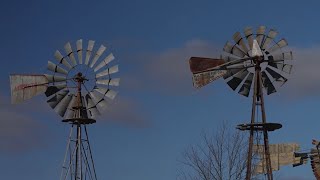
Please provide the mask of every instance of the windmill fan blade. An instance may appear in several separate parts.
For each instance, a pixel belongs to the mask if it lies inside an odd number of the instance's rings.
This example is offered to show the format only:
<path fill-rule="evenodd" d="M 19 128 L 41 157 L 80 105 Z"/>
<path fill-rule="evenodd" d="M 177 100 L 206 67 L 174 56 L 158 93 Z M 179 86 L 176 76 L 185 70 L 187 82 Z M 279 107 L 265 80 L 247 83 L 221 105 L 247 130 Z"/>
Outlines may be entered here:
<path fill-rule="evenodd" d="M 252 48 L 253 44 L 253 32 L 251 27 L 248 27 L 244 29 L 244 33 L 248 42 L 249 48 L 250 50 Z"/>
<path fill-rule="evenodd" d="M 280 53 L 273 55 L 272 56 L 272 60 L 293 60 L 293 56 L 291 51 L 289 52 Z"/>
<path fill-rule="evenodd" d="M 52 98 L 47 101 L 47 102 L 53 110 L 57 105 L 69 92 L 69 90 L 63 90 L 63 91 L 56 93 Z"/>
<path fill-rule="evenodd" d="M 96 81 L 96 84 L 104 85 L 119 86 L 120 78 L 115 78 L 113 79 L 100 79 Z"/>
<path fill-rule="evenodd" d="M 280 82 L 283 84 L 288 80 L 280 74 L 268 67 L 266 67 L 266 71 L 272 76 L 273 79 L 274 77 L 275 81 Z"/>
<path fill-rule="evenodd" d="M 82 64 L 82 50 L 83 52 L 82 45 L 82 39 L 79 39 L 76 43 L 77 48 L 77 52 L 78 56 L 79 64 Z"/>
<path fill-rule="evenodd" d="M 112 100 L 114 99 L 117 94 L 117 92 L 110 89 L 99 87 L 95 87 L 94 90 L 98 92 L 106 97 L 107 97 Z"/>
<path fill-rule="evenodd" d="M 11 102 L 14 104 L 20 103 L 35 96 L 45 92 L 47 89 L 48 79 L 43 75 L 10 75 L 10 79 L 11 97 Z"/>
<path fill-rule="evenodd" d="M 68 73 L 69 72 L 64 69 L 58 66 L 52 62 L 50 61 L 48 61 L 48 64 L 47 69 L 53 72 L 67 75 Z"/>
<path fill-rule="evenodd" d="M 118 65 L 116 65 L 103 71 L 97 74 L 96 73 L 96 78 L 104 77 L 105 76 L 109 76 L 111 74 L 118 72 Z"/>
<path fill-rule="evenodd" d="M 101 68 L 105 66 L 113 60 L 115 59 L 115 58 L 111 52 L 98 66 L 94 69 L 94 72 L 96 72 L 101 69 Z"/>
<path fill-rule="evenodd" d="M 244 70 L 242 69 L 246 67 L 242 64 L 238 64 L 237 66 L 233 66 L 234 68 L 235 69 L 231 69 L 227 71 L 227 73 L 222 77 L 225 79 L 226 79 L 232 76 L 242 70 Z"/>
<path fill-rule="evenodd" d="M 247 97 L 249 96 L 250 91 L 254 75 L 253 73 L 250 73 L 243 84 L 238 93 Z"/>
<path fill-rule="evenodd" d="M 72 69 L 72 67 L 69 63 L 63 56 L 60 52 L 60 51 L 57 50 L 54 55 L 54 56 L 59 63 L 60 64 L 62 64 L 69 69 Z"/>
<path fill-rule="evenodd" d="M 97 92 L 92 91 L 91 93 L 90 91 L 90 95 L 92 98 L 93 102 L 95 102 L 95 105 L 99 108 L 97 109 L 104 110 L 109 106 L 109 105 L 106 100 L 102 97 L 100 97 L 100 96 L 95 93 Z M 98 89 L 93 89 L 96 90 Z"/>
<path fill-rule="evenodd" d="M 56 104 L 55 110 L 61 117 L 65 117 L 64 116 L 66 112 L 70 102 L 71 102 L 72 98 L 73 95 L 71 94 L 66 95 L 57 105 Z"/>
<path fill-rule="evenodd" d="M 192 73 L 197 73 L 205 71 L 210 69 L 221 65 L 227 62 L 223 59 L 215 59 L 209 58 L 195 57 L 191 57 L 189 60 L 190 69 Z"/>
<path fill-rule="evenodd" d="M 65 44 L 64 48 L 67 54 L 67 55 L 71 61 L 73 65 L 73 67 L 77 65 L 77 63 L 75 59 L 74 54 L 72 50 L 71 44 L 69 42 Z"/>
<path fill-rule="evenodd" d="M 94 118 L 95 118 L 100 115 L 100 113 L 96 106 L 93 102 L 92 99 L 88 93 L 85 97 L 86 99 L 86 105 L 88 112 L 89 117 Z"/>
<path fill-rule="evenodd" d="M 265 88 L 267 92 L 267 95 L 269 95 L 276 92 L 276 90 L 274 86 L 267 75 L 266 74 L 265 72 L 262 72 L 262 81 L 263 85 Z"/>
<path fill-rule="evenodd" d="M 263 41 L 265 36 L 264 33 L 266 29 L 266 27 L 264 26 L 260 26 L 257 30 L 257 32 L 256 39 L 260 47 L 262 47 L 262 41 Z"/>
<path fill-rule="evenodd" d="M 76 99 L 77 99 L 75 95 L 72 95 L 72 98 L 70 102 L 66 112 L 65 115 L 66 113 L 65 119 L 70 119 L 74 118 L 75 112 L 75 110 L 73 109 L 76 105 L 76 101 L 77 103 Z"/>
<path fill-rule="evenodd" d="M 67 80 L 66 77 L 53 75 L 44 74 L 48 80 L 49 83 L 58 82 L 62 82 Z"/>
<path fill-rule="evenodd" d="M 224 51 L 230 54 L 232 54 L 236 56 L 241 58 L 245 56 L 247 54 L 241 50 L 237 45 L 234 45 L 229 42 L 227 42 L 224 47 L 223 50 Z"/>
<path fill-rule="evenodd" d="M 247 53 L 249 51 L 245 43 L 243 38 L 242 37 L 240 32 L 236 32 L 233 36 L 233 40 L 234 40 L 236 44 L 240 45 L 241 48 L 243 52 Z"/>
<path fill-rule="evenodd" d="M 102 45 L 101 45 L 97 52 L 96 53 L 96 54 L 91 63 L 90 67 L 92 68 L 95 64 L 99 58 L 103 53 L 106 49 L 106 47 Z"/>
<path fill-rule="evenodd" d="M 269 62 L 268 65 L 275 68 L 280 70 L 288 74 L 290 74 L 292 69 L 293 65 L 287 64 L 282 63 L 284 62 L 273 63 L 275 62 Z"/>
<path fill-rule="evenodd" d="M 262 49 L 266 49 L 274 38 L 275 38 L 278 33 L 278 32 L 273 29 L 270 29 L 269 32 L 262 45 Z"/>
<path fill-rule="evenodd" d="M 282 39 L 266 51 L 269 53 L 271 53 L 277 51 L 283 47 L 287 46 L 288 44 L 286 40 L 284 39 Z"/>
<path fill-rule="evenodd" d="M 65 83 L 63 84 L 62 84 L 51 86 L 48 87 L 45 93 L 46 96 L 48 97 L 54 94 L 67 87 L 67 84 Z"/>
<path fill-rule="evenodd" d="M 236 89 L 244 79 L 247 75 L 249 72 L 246 70 L 241 70 L 241 71 L 234 75 L 232 79 L 227 82 L 227 83 L 233 90 L 237 90 Z"/>
<path fill-rule="evenodd" d="M 88 65 L 90 60 L 90 58 L 94 45 L 95 41 L 89 40 L 87 49 L 86 53 L 85 64 Z"/>

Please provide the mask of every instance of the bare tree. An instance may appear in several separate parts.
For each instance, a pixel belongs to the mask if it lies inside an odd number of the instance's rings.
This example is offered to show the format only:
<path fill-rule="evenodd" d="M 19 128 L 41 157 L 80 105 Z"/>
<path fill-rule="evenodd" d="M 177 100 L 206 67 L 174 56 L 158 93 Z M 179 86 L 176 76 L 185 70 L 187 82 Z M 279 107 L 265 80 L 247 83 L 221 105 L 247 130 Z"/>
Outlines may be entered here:
<path fill-rule="evenodd" d="M 199 144 L 190 146 L 182 155 L 182 161 L 183 166 L 179 172 L 178 179 L 191 180 L 241 180 L 245 179 L 246 168 L 247 152 L 247 138 L 245 134 L 227 125 L 227 123 L 223 123 L 223 125 L 216 129 L 216 130 L 212 136 L 207 133 L 202 133 L 201 138 L 201 143 Z"/>

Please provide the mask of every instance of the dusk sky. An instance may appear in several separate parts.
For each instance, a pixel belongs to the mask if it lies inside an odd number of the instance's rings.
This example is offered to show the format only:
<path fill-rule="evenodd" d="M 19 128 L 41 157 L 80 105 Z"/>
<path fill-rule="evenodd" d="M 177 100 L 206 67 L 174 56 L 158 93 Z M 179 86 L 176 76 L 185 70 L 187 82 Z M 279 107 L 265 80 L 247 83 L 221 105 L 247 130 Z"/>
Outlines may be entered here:
<path fill-rule="evenodd" d="M 235 0 L 224 1 L 204 0 L 193 1 L 163 0 L 159 1 L 145 0 L 130 1 L 126 0 L 85 1 L 81 0 L 29 1 L 3 0 L 0 7 L 1 36 L 0 107 L 0 179 L 53 180 L 59 179 L 70 125 L 62 122 L 60 117 L 47 104 L 45 95 L 41 95 L 18 105 L 10 105 L 10 94 L 9 75 L 15 73 L 43 74 L 47 72 L 46 67 L 48 59 L 53 61 L 55 50 L 62 49 L 65 43 L 69 41 L 74 45 L 78 39 L 95 40 L 97 44 L 105 44 L 116 58 L 115 64 L 119 64 L 121 81 L 120 91 L 114 102 L 114 106 L 97 119 L 97 123 L 90 126 L 89 131 L 98 179 L 125 180 L 175 180 L 182 165 L 179 161 L 182 157 L 182 152 L 191 145 L 199 143 L 201 132 L 212 132 L 226 120 L 233 129 L 237 124 L 249 122 L 251 113 L 251 99 L 241 96 L 228 87 L 224 80 L 220 79 L 201 89 L 193 89 L 188 60 L 191 56 L 219 57 L 226 41 L 231 41 L 234 33 L 250 26 L 255 28 L 261 25 L 276 29 L 279 33 L 278 37 L 286 38 L 293 53 L 295 64 L 293 73 L 287 83 L 276 93 L 265 97 L 267 121 L 282 123 L 283 128 L 270 134 L 270 143 L 298 143 L 303 151 L 312 148 L 311 139 L 320 139 L 319 129 L 320 83 L 320 44 L 319 1 L 271 1 Z M 310 163 L 295 168 L 288 166 L 275 173 L 276 179 L 285 180 L 294 179 L 305 180 L 314 179 Z"/>

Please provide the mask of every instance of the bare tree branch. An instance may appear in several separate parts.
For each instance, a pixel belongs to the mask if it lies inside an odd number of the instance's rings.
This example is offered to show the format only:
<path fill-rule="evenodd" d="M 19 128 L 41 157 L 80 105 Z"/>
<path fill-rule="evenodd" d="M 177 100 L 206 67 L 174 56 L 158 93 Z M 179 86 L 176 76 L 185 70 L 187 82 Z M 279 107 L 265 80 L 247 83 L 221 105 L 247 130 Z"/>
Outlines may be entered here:
<path fill-rule="evenodd" d="M 182 153 L 182 159 L 181 163 L 184 167 L 180 174 L 179 179 L 190 180 L 240 180 L 244 179 L 246 170 L 247 150 L 247 139 L 244 133 L 232 128 L 232 130 L 225 121 L 222 125 L 217 128 L 215 132 L 211 135 L 205 132 L 201 134 L 201 143 L 191 146 Z"/>

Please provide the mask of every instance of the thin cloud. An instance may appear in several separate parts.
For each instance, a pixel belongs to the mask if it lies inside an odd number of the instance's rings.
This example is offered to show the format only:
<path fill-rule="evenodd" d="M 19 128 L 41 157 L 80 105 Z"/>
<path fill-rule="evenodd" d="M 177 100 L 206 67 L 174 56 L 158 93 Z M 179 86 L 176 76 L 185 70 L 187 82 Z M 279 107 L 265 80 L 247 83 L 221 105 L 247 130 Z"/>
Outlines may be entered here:
<path fill-rule="evenodd" d="M 150 118 L 148 118 L 148 114 L 142 112 L 142 109 L 140 104 L 132 99 L 121 97 L 117 97 L 117 98 L 114 103 L 112 103 L 110 107 L 105 111 L 103 113 L 101 117 L 99 117 L 100 120 L 105 121 L 117 122 L 133 127 L 143 128 L 151 126 L 150 125 Z"/>
<path fill-rule="evenodd" d="M 319 94 L 320 85 L 319 80 L 320 82 L 320 73 L 319 69 L 320 65 L 320 59 L 318 55 L 320 48 L 319 46 L 308 48 L 292 48 L 294 58 L 295 62 L 294 66 L 293 73 L 288 81 L 284 91 L 291 98 L 297 98 L 315 95 Z"/>
<path fill-rule="evenodd" d="M 17 153 L 26 152 L 42 147 L 46 146 L 46 138 L 48 134 L 48 128 L 39 121 L 35 119 L 26 112 L 26 109 L 23 110 L 12 105 L 8 103 L 8 98 L 0 95 L 0 115 L 1 119 L 0 120 L 1 125 L 0 128 L 0 139 L 1 137 L 0 146 L 0 151 L 4 153 Z M 33 106 L 34 109 L 39 109 L 38 106 Z"/>
<path fill-rule="evenodd" d="M 152 92 L 161 93 L 168 95 L 175 95 L 188 93 L 195 90 L 192 86 L 191 74 L 189 68 L 189 60 L 191 56 L 195 56 L 210 57 L 215 58 L 219 57 L 219 52 L 215 46 L 209 42 L 197 39 L 195 39 L 187 42 L 181 47 L 169 49 L 162 52 L 156 53 L 144 53 L 142 56 L 141 54 L 136 57 L 137 61 L 133 61 L 140 64 L 135 64 L 136 70 L 131 74 L 135 74 L 135 79 L 131 76 L 127 78 L 133 80 L 134 83 L 124 85 L 131 90 Z M 126 80 L 124 77 L 124 81 Z"/>

